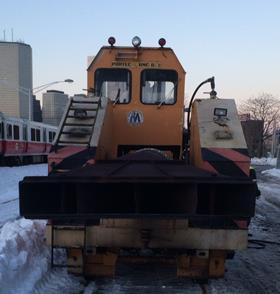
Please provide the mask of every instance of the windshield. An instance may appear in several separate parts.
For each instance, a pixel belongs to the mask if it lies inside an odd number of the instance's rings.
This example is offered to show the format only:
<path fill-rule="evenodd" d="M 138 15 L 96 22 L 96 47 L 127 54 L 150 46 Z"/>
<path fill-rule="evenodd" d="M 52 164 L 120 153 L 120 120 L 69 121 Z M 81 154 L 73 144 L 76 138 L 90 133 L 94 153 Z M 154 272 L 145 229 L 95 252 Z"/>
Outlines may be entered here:
<path fill-rule="evenodd" d="M 150 70 L 143 70 L 141 74 L 141 80 L 142 90 L 141 99 L 142 103 L 147 104 L 174 104 L 176 101 L 176 96 L 178 76 L 176 71 L 172 70 L 164 70 L 152 69 Z"/>
<path fill-rule="evenodd" d="M 129 103 L 131 95 L 130 96 L 131 75 L 129 70 L 125 69 L 97 69 L 95 73 L 95 86 L 96 94 L 102 96 L 106 97 L 116 103 Z"/>

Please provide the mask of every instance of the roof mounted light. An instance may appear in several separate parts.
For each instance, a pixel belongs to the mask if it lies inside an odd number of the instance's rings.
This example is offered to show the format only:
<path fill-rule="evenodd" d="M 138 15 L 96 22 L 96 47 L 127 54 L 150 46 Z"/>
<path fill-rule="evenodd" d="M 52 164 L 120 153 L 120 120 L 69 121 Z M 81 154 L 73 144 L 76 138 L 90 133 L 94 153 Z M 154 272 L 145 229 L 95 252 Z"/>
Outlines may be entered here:
<path fill-rule="evenodd" d="M 115 45 L 116 39 L 115 38 L 111 36 L 111 37 L 108 38 L 108 42 L 113 48 L 114 43 Z"/>
<path fill-rule="evenodd" d="M 163 49 L 164 45 L 165 47 L 166 41 L 164 38 L 160 38 L 158 42 L 158 43 Z"/>
<path fill-rule="evenodd" d="M 141 45 L 141 40 L 138 36 L 134 36 L 136 37 L 133 37 L 132 41 L 132 45 L 137 48 Z"/>

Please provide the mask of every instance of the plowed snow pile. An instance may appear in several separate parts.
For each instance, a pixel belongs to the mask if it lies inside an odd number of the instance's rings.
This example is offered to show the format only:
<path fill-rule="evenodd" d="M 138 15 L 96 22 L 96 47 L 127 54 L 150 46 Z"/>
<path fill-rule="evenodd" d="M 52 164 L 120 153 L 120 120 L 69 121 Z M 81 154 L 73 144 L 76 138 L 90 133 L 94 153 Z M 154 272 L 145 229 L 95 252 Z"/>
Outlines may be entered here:
<path fill-rule="evenodd" d="M 264 158 L 252 158 L 251 160 L 251 164 L 256 165 L 268 165 L 275 166 L 276 164 L 276 160 L 278 159 L 274 158 L 268 158 L 262 157 Z"/>
<path fill-rule="evenodd" d="M 0 277 L 1 293 L 30 293 L 36 283 L 44 274 L 48 269 L 48 262 L 47 257 L 49 253 L 44 243 L 44 239 L 45 221 L 34 221 L 23 219 L 6 223 L 2 228 L 0 232 Z"/>

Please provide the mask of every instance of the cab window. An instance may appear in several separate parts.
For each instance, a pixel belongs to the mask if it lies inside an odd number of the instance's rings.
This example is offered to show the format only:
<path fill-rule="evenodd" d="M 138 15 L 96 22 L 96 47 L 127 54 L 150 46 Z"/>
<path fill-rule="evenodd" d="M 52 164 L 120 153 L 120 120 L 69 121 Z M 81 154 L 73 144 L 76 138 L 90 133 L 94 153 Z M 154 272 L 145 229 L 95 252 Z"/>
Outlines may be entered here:
<path fill-rule="evenodd" d="M 141 102 L 145 104 L 165 104 L 170 105 L 175 104 L 176 100 L 178 79 L 178 75 L 176 71 L 172 70 L 147 69 L 146 69 L 141 72 Z"/>
<path fill-rule="evenodd" d="M 101 96 L 107 97 L 115 103 L 122 104 L 126 104 L 130 102 L 131 93 L 131 72 L 126 69 L 97 69 L 95 72 L 95 89 L 96 95 Z"/>

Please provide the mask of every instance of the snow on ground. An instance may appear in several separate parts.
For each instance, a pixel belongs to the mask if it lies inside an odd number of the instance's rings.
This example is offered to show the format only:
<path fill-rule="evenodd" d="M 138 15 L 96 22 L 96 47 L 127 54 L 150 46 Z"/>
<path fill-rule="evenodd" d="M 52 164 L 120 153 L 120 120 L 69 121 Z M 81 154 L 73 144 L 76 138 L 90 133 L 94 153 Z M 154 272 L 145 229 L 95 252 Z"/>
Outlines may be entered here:
<path fill-rule="evenodd" d="M 1 286 L 0 293 L 30 293 L 39 279 L 41 279 L 48 268 L 48 251 L 43 241 L 45 228 L 45 221 L 34 221 L 22 219 L 11 222 L 7 222 L 2 228 L 0 232 L 0 284 Z"/>
<path fill-rule="evenodd" d="M 274 169 L 271 169 L 263 171 L 262 172 L 263 175 L 270 176 L 270 177 L 279 179 L 280 182 L 280 169 L 272 168 Z"/>
<path fill-rule="evenodd" d="M 0 227 L 7 221 L 19 217 L 19 212 L 18 208 L 19 206 L 18 199 L 19 195 L 18 188 L 18 182 L 22 180 L 26 176 L 42 176 L 47 175 L 47 164 L 37 164 L 35 165 L 31 165 L 15 167 L 0 167 Z"/>
<path fill-rule="evenodd" d="M 259 183 L 259 188 L 263 191 L 261 200 L 264 200 L 269 203 L 273 205 L 274 205 L 280 209 L 280 190 L 279 186 L 280 184 L 280 169 L 273 168 L 271 169 L 265 170 L 261 172 L 262 179 Z M 269 185 L 267 185 L 267 181 L 270 181 Z M 266 181 L 265 182 L 262 180 L 266 179 Z"/>
<path fill-rule="evenodd" d="M 199 286 L 189 279 L 177 279 L 175 268 L 173 269 L 151 265 L 145 268 L 141 265 L 137 267 L 125 266 L 119 269 L 114 279 L 98 279 L 86 285 L 85 281 L 67 273 L 66 269 L 60 268 L 50 269 L 50 251 L 44 241 L 45 221 L 34 221 L 23 219 L 18 219 L 18 181 L 28 175 L 43 175 L 47 173 L 47 165 L 35 165 L 26 167 L 6 168 L 0 168 L 0 220 L 5 223 L 0 230 L 0 293 L 33 293 L 37 294 L 52 293 L 113 293 L 204 293 Z M 280 269 L 279 265 L 280 253 L 278 246 L 272 244 L 268 244 L 263 250 L 250 249 L 237 253 L 235 259 L 226 263 L 228 271 L 226 272 L 225 279 L 211 280 L 207 288 L 209 293 L 280 293 Z M 262 195 L 257 199 L 256 216 L 252 221 L 250 228 L 251 238 L 265 240 L 280 241 L 280 224 L 279 220 L 280 200 L 280 184 L 278 171 L 274 169 L 262 172 L 267 167 L 259 166 L 257 170 L 259 178 L 259 185 Z M 64 255 L 60 255 L 59 260 L 61 261 Z M 11 220 L 7 222 L 7 214 Z M 11 203 L 9 207 L 4 205 Z"/>
<path fill-rule="evenodd" d="M 276 164 L 277 158 L 268 158 L 262 157 L 264 158 L 252 158 L 251 160 L 251 164 L 256 165 L 264 165 L 262 166 L 267 165 L 276 166 Z"/>

